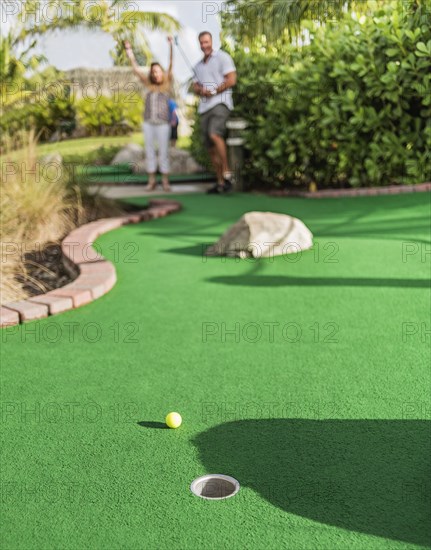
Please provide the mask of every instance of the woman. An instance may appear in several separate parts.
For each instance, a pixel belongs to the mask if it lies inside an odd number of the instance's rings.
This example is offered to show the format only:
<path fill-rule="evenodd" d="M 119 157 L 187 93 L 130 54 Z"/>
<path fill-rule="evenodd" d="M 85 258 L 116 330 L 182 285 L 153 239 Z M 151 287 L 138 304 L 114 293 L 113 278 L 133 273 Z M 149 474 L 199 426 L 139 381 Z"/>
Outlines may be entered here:
<path fill-rule="evenodd" d="M 170 64 L 166 74 L 159 63 L 152 63 L 149 76 L 143 74 L 136 60 L 129 41 L 125 42 L 126 53 L 131 62 L 134 72 L 140 79 L 148 90 L 146 95 L 143 127 L 145 140 L 147 168 L 149 179 L 146 190 L 154 190 L 156 186 L 156 177 L 157 167 L 156 146 L 158 142 L 159 154 L 159 166 L 162 177 L 162 186 L 165 191 L 170 191 L 169 176 L 169 143 L 171 135 L 171 130 L 169 104 L 173 79 L 172 73 L 173 59 L 173 39 L 169 36 L 170 50 Z"/>

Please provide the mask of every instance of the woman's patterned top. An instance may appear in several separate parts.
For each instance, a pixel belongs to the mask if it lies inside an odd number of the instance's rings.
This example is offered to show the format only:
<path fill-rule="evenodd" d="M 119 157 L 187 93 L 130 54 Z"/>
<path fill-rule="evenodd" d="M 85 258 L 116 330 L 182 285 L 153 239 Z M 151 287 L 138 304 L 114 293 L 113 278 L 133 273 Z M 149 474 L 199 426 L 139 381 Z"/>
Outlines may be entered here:
<path fill-rule="evenodd" d="M 144 113 L 144 121 L 153 124 L 166 124 L 170 122 L 169 107 L 169 101 L 172 94 L 172 73 L 164 73 L 164 81 L 160 84 L 155 84 L 150 81 L 149 75 L 143 74 L 144 84 L 148 91 L 146 95 Z"/>

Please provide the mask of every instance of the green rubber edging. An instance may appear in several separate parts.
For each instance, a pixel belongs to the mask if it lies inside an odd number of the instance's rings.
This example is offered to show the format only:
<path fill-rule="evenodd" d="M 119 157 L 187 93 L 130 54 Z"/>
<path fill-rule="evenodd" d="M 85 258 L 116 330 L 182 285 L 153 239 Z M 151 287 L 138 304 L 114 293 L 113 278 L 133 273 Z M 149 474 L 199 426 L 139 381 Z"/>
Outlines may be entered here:
<path fill-rule="evenodd" d="M 129 164 L 125 164 L 97 166 L 93 165 L 85 166 L 87 165 L 76 165 L 76 173 L 79 175 L 87 175 L 110 174 L 127 174 L 132 173 Z"/>
<path fill-rule="evenodd" d="M 147 174 L 133 174 L 129 168 L 126 172 L 124 169 L 116 169 L 116 167 L 110 167 L 104 166 L 102 167 L 95 167 L 88 170 L 84 170 L 78 173 L 85 183 L 90 184 L 136 184 L 149 182 Z M 207 183 L 215 181 L 215 175 L 210 173 L 197 173 L 195 174 L 171 174 L 169 178 L 171 182 L 176 183 L 185 182 L 198 182 Z M 161 176 L 157 175 L 157 180 L 161 181 Z M 102 170 L 97 170 L 99 168 Z"/>

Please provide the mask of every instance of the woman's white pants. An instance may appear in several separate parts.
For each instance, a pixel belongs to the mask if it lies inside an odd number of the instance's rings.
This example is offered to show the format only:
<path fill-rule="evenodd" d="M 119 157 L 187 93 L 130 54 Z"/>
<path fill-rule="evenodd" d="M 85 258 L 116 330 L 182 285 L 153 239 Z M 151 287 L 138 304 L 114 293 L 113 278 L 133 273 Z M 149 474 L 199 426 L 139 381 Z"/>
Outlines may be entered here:
<path fill-rule="evenodd" d="M 157 161 L 156 148 L 158 144 L 159 167 L 161 174 L 169 174 L 170 167 L 169 164 L 169 148 L 171 132 L 171 127 L 168 123 L 158 125 L 146 122 L 144 122 L 143 124 L 146 153 L 146 164 L 147 172 L 151 174 L 157 172 Z"/>

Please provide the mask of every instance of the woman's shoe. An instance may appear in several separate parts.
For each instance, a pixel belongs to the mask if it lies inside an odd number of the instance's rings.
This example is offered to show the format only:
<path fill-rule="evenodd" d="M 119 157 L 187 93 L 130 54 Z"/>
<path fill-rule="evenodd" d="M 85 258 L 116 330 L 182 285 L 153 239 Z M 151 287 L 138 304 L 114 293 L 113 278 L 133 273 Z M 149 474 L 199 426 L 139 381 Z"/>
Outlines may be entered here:
<path fill-rule="evenodd" d="M 164 191 L 166 192 L 170 192 L 172 191 L 171 187 L 169 183 L 169 180 L 167 176 L 162 176 L 162 186 Z"/>
<path fill-rule="evenodd" d="M 154 191 L 156 187 L 157 184 L 155 176 L 151 175 L 150 174 L 147 186 L 145 187 L 145 191 Z"/>

